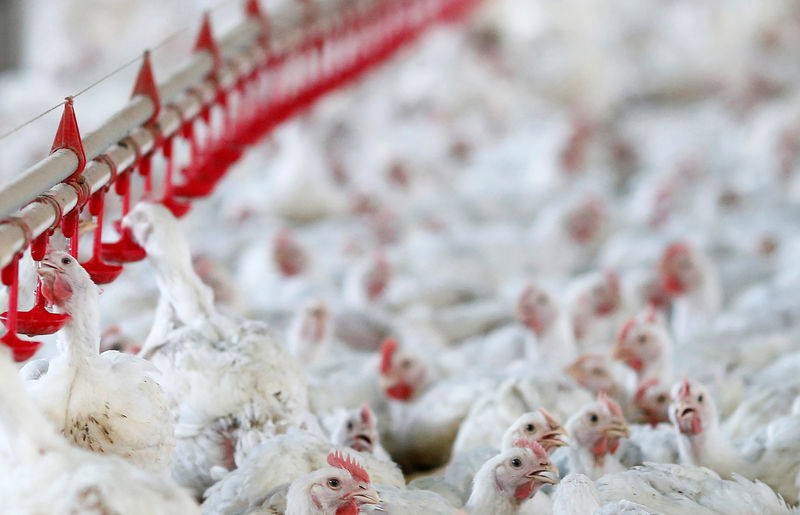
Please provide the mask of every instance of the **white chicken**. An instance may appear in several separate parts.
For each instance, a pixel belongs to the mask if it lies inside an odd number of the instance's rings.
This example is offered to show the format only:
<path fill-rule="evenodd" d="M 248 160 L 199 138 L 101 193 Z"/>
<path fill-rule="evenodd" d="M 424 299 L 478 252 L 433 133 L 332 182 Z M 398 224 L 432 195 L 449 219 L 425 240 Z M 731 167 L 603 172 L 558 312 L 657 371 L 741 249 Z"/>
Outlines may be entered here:
<path fill-rule="evenodd" d="M 131 515 L 145 513 L 169 515 L 198 514 L 199 509 L 190 496 L 167 477 L 147 472 L 117 456 L 94 453 L 72 446 L 60 436 L 27 395 L 10 360 L 9 353 L 3 345 L 0 351 L 0 439 L 4 444 L 0 453 L 0 467 L 4 480 L 0 484 L 0 495 L 3 500 L 3 511 L 17 514 L 62 513 L 115 513 Z"/>
<path fill-rule="evenodd" d="M 683 463 L 708 467 L 724 477 L 731 477 L 735 474 L 762 481 L 773 488 L 789 502 L 796 504 L 800 490 L 800 461 L 797 457 L 800 440 L 798 433 L 799 414 L 793 414 L 768 424 L 746 439 L 733 444 L 721 431 L 714 400 L 702 384 L 685 380 L 673 386 L 670 418 L 678 434 L 679 447 Z"/>
<path fill-rule="evenodd" d="M 330 466 L 296 479 L 288 489 L 286 515 L 356 515 L 362 505 L 377 505 L 381 500 L 371 485 L 371 480 L 366 470 L 350 457 L 345 457 L 340 453 L 331 453 L 326 461 Z"/>
<path fill-rule="evenodd" d="M 660 513 L 690 513 L 699 515 L 728 514 L 789 514 L 794 512 L 782 499 L 763 483 L 753 482 L 738 476 L 731 480 L 722 479 L 711 470 L 699 467 L 651 463 L 626 471 L 607 475 L 595 482 L 580 474 L 571 474 L 561 480 L 554 496 L 553 515 L 614 514 L 649 515 Z"/>
<path fill-rule="evenodd" d="M 29 394 L 51 422 L 75 445 L 100 453 L 118 455 L 152 473 L 165 475 L 170 470 L 175 444 L 172 416 L 169 409 L 168 398 L 159 383 L 163 378 L 152 364 L 138 357 L 114 351 L 100 352 L 99 289 L 76 259 L 64 252 L 54 251 L 46 255 L 39 269 L 44 297 L 52 304 L 71 317 L 58 335 L 59 354 L 48 361 L 42 360 L 29 363 L 21 372 L 22 377 L 36 377 L 25 382 Z M 30 375 L 35 367 L 36 375 Z"/>
<path fill-rule="evenodd" d="M 203 506 L 204 513 L 215 514 L 225 514 L 238 513 L 259 502 L 274 488 L 290 483 L 297 478 L 325 467 L 328 454 L 336 451 L 339 447 L 322 437 L 305 431 L 292 431 L 286 434 L 275 437 L 254 448 L 235 470 L 231 471 L 205 492 Z M 359 452 L 352 449 L 348 451 L 352 456 L 356 456 L 371 477 L 378 483 L 399 488 L 405 488 L 405 481 L 398 467 L 390 461 L 385 461 L 368 452 Z"/>
<path fill-rule="evenodd" d="M 574 280 L 569 287 L 568 296 L 568 307 L 576 340 L 582 352 L 604 352 L 614 340 L 620 321 L 624 315 L 619 278 L 616 272 L 611 270 L 603 272 L 593 272 Z"/>
<path fill-rule="evenodd" d="M 621 439 L 631 435 L 621 408 L 617 403 L 601 392 L 596 401 L 585 406 L 573 415 L 567 422 L 565 427 L 569 435 L 569 446 L 561 450 L 554 458 L 559 463 L 559 454 L 564 455 L 569 473 L 582 473 L 595 480 L 604 474 L 621 471 L 625 469 L 615 454 L 619 448 Z"/>
<path fill-rule="evenodd" d="M 191 487 L 199 494 L 214 481 L 210 471 L 215 467 L 230 469 L 254 447 L 266 439 L 291 427 L 316 428 L 316 420 L 309 414 L 305 379 L 285 348 L 266 325 L 256 322 L 236 320 L 218 312 L 213 303 L 213 296 L 192 269 L 189 250 L 176 220 L 167 209 L 159 205 L 140 203 L 123 219 L 123 224 L 131 229 L 137 241 L 146 249 L 149 261 L 154 268 L 160 291 L 173 313 L 175 327 L 164 334 L 151 334 L 141 353 L 163 372 L 165 390 L 169 393 L 176 422 L 176 457 L 172 473 L 181 484 Z"/>
<path fill-rule="evenodd" d="M 668 246 L 664 251 L 660 264 L 663 288 L 673 297 L 672 332 L 678 344 L 686 344 L 693 334 L 705 328 L 720 308 L 721 296 L 720 288 L 714 269 L 708 259 L 695 247 L 683 242 L 676 242 Z"/>
<path fill-rule="evenodd" d="M 514 447 L 488 459 L 475 474 L 472 491 L 463 511 L 459 511 L 460 506 L 453 505 L 445 498 L 425 490 L 401 490 L 377 487 L 381 500 L 379 507 L 371 507 L 365 510 L 366 514 L 383 512 L 395 515 L 411 515 L 417 513 L 428 513 L 438 515 L 455 515 L 459 513 L 509 515 L 520 513 L 520 509 L 544 484 L 556 484 L 558 471 L 552 464 L 543 448 L 535 440 L 521 439 L 516 441 Z"/>

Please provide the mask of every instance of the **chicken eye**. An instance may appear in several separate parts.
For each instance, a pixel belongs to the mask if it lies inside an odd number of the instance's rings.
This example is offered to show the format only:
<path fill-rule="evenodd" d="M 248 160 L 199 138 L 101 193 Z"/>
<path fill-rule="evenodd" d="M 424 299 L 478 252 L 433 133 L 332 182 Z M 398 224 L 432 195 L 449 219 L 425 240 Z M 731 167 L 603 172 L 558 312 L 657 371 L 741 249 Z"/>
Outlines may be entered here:
<path fill-rule="evenodd" d="M 547 303 L 547 299 L 545 295 L 539 295 L 537 298 L 537 302 L 540 304 L 545 304 Z"/>
<path fill-rule="evenodd" d="M 662 394 L 657 397 L 657 401 L 658 403 L 662 403 L 666 402 L 666 395 Z"/>
<path fill-rule="evenodd" d="M 340 485 L 340 481 L 336 478 L 329 478 L 327 484 L 328 482 L 328 486 L 332 489 L 339 489 Z"/>
<path fill-rule="evenodd" d="M 597 414 L 593 413 L 591 413 L 589 418 L 592 423 L 597 423 L 599 419 Z"/>
<path fill-rule="evenodd" d="M 347 429 L 350 430 L 352 430 L 354 426 L 352 421 L 348 421 L 347 425 Z"/>
<path fill-rule="evenodd" d="M 401 367 L 405 369 L 406 369 L 410 368 L 411 364 L 411 362 L 409 359 L 405 359 L 401 361 Z"/>
<path fill-rule="evenodd" d="M 510 463 L 513 468 L 520 468 L 522 465 L 522 461 L 518 458 L 513 458 Z"/>
<path fill-rule="evenodd" d="M 639 344 L 644 344 L 646 343 L 648 338 L 647 337 L 646 335 L 641 335 L 639 336 L 638 336 L 637 340 Z"/>
<path fill-rule="evenodd" d="M 596 367 L 591 370 L 592 374 L 598 376 L 603 375 L 603 369 L 598 367 Z"/>
<path fill-rule="evenodd" d="M 67 265 L 71 263 L 71 259 L 68 257 L 63 257 L 61 261 L 62 264 Z"/>
<path fill-rule="evenodd" d="M 698 396 L 698 402 L 703 402 L 703 396 L 702 394 Z"/>
<path fill-rule="evenodd" d="M 525 430 L 528 432 L 532 432 L 535 430 L 535 426 L 532 424 L 528 424 L 525 426 Z"/>

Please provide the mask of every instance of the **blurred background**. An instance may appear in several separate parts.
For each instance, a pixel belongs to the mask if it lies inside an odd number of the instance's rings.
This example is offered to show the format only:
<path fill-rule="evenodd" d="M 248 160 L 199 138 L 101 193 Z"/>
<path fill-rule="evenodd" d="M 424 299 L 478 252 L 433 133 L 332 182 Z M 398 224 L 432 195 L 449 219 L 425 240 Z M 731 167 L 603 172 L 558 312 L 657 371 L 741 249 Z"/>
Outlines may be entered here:
<path fill-rule="evenodd" d="M 772 172 L 779 156 L 775 145 L 798 146 L 797 107 L 797 56 L 800 51 L 800 4 L 790 0 L 607 0 L 588 2 L 577 0 L 489 0 L 474 21 L 470 32 L 482 46 L 494 78 L 481 91 L 485 100 L 510 111 L 524 111 L 528 106 L 545 105 L 553 109 L 539 120 L 555 121 L 565 116 L 572 123 L 604 126 L 618 139 L 620 153 L 636 132 L 642 110 L 669 109 L 658 130 L 677 132 L 662 137 L 663 151 L 690 160 L 693 152 L 711 145 L 730 145 L 734 151 L 727 166 L 742 165 L 743 158 L 759 170 Z M 153 48 L 157 79 L 162 79 L 183 62 L 190 51 L 202 11 L 211 9 L 216 33 L 221 34 L 241 17 L 239 0 L 0 0 L 0 135 L 14 128 L 140 55 L 145 48 Z M 59 115 L 59 109 L 0 142 L 0 182 L 20 172 L 47 153 Z M 76 99 L 77 118 L 85 133 L 126 103 L 137 68 L 135 63 Z M 423 87 L 438 88 L 437 59 L 428 60 L 432 67 L 409 79 Z M 263 0 L 262 5 L 271 11 L 287 0 Z M 482 80 L 464 70 L 466 80 Z M 723 126 L 727 136 L 720 138 L 719 128 Z"/>

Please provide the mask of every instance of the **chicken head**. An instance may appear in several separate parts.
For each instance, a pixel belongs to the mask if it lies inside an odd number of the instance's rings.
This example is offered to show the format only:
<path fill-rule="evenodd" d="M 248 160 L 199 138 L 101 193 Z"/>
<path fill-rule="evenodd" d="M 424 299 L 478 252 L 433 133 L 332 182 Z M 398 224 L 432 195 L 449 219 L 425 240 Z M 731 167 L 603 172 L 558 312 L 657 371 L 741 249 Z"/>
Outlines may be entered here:
<path fill-rule="evenodd" d="M 607 454 L 614 454 L 619 446 L 620 439 L 629 436 L 629 430 L 620 405 L 601 392 L 598 396 L 596 401 L 585 406 L 568 421 L 566 428 L 570 435 L 570 443 L 583 448 L 590 449 L 596 459 L 601 459 Z"/>
<path fill-rule="evenodd" d="M 99 295 L 99 290 L 86 271 L 73 256 L 63 251 L 50 251 L 40 263 L 37 273 L 41 279 L 42 293 L 48 303 L 71 315 L 79 312 L 87 306 L 87 297 Z"/>
<path fill-rule="evenodd" d="M 690 292 L 700 285 L 703 275 L 703 270 L 691 246 L 685 242 L 676 242 L 669 245 L 664 251 L 659 265 L 662 287 L 668 294 L 675 296 Z"/>
<path fill-rule="evenodd" d="M 513 447 L 502 454 L 503 458 L 495 469 L 495 479 L 497 484 L 503 492 L 513 492 L 514 497 L 521 501 L 529 498 L 544 484 L 557 484 L 558 470 L 550 461 L 544 448 L 532 439 L 523 438 L 516 441 Z"/>
<path fill-rule="evenodd" d="M 549 452 L 558 447 L 567 445 L 567 442 L 561 437 L 569 435 L 562 425 L 549 413 L 543 407 L 536 411 L 523 414 L 511 425 L 504 435 L 502 446 L 503 451 L 513 448 L 516 442 L 525 439 L 531 439 L 540 444 L 545 451 Z"/>
<path fill-rule="evenodd" d="M 417 390 L 422 384 L 426 375 L 426 368 L 423 362 L 416 357 L 399 348 L 397 341 L 390 337 L 382 343 L 380 354 L 380 386 L 387 396 L 396 400 L 407 401 L 414 397 Z"/>
<path fill-rule="evenodd" d="M 695 381 L 691 381 L 684 377 L 683 381 L 674 385 L 671 394 L 672 399 L 669 408 L 669 418 L 680 433 L 687 435 L 700 435 L 711 424 L 715 424 L 717 420 L 717 414 L 714 402 L 705 386 Z"/>
<path fill-rule="evenodd" d="M 372 486 L 366 470 L 350 457 L 337 451 L 328 455 L 327 462 L 331 467 L 321 469 L 295 481 L 289 489 L 286 514 L 313 513 L 323 515 L 358 515 L 360 506 L 367 504 L 379 504 L 379 495 Z"/>
<path fill-rule="evenodd" d="M 542 334 L 546 332 L 556 320 L 558 315 L 558 309 L 554 297 L 534 284 L 530 283 L 523 290 L 518 299 L 515 314 L 516 319 L 537 334 Z"/>
<path fill-rule="evenodd" d="M 654 309 L 650 309 L 642 316 L 624 322 L 612 351 L 612 357 L 625 363 L 640 375 L 647 371 L 662 360 L 668 352 L 671 342 L 664 326 L 659 319 Z"/>
<path fill-rule="evenodd" d="M 346 416 L 331 438 L 335 444 L 349 447 L 357 451 L 373 453 L 378 436 L 377 431 L 376 417 L 372 412 L 368 405 L 364 404 L 361 408 L 348 411 Z"/>
<path fill-rule="evenodd" d="M 278 269 L 283 275 L 288 277 L 300 274 L 306 270 L 309 260 L 307 254 L 300 244 L 289 229 L 283 229 L 277 233 L 274 240 L 273 251 L 273 259 Z"/>

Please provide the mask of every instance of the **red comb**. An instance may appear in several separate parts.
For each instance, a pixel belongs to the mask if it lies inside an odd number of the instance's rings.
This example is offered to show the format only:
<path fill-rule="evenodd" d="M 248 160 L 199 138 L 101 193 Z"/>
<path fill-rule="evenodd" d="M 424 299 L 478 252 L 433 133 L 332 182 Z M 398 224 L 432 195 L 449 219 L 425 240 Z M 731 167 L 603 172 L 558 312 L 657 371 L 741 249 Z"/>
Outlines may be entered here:
<path fill-rule="evenodd" d="M 381 355 L 380 372 L 384 374 L 389 372 L 391 368 L 391 363 L 392 357 L 398 347 L 398 344 L 396 340 L 392 338 L 387 338 L 383 343 L 381 347 Z"/>
<path fill-rule="evenodd" d="M 651 378 L 642 382 L 636 392 L 634 398 L 635 402 L 640 402 L 643 400 L 644 396 L 648 389 L 660 383 L 659 382 L 658 378 Z"/>
<path fill-rule="evenodd" d="M 529 449 L 540 459 L 548 459 L 547 454 L 543 447 L 539 443 L 532 439 L 528 438 L 520 438 L 515 442 L 514 446 L 518 448 L 525 448 Z"/>
<path fill-rule="evenodd" d="M 546 410 L 545 409 L 540 407 L 537 411 L 541 413 L 551 425 L 555 424 L 556 425 L 560 425 L 556 419 Z"/>
<path fill-rule="evenodd" d="M 603 391 L 598 393 L 597 401 L 604 403 L 612 414 L 618 416 L 622 416 L 623 414 L 620 406 L 613 400 Z"/>
<path fill-rule="evenodd" d="M 681 387 L 678 393 L 682 396 L 687 396 L 691 394 L 691 386 L 686 376 L 684 376 L 682 382 Z"/>
<path fill-rule="evenodd" d="M 362 421 L 367 424 L 371 424 L 372 417 L 372 413 L 369 407 L 365 402 L 361 407 L 361 411 L 360 413 Z"/>
<path fill-rule="evenodd" d="M 370 483 L 370 479 L 366 470 L 356 461 L 352 457 L 343 455 L 341 451 L 337 449 L 337 451 L 330 453 L 327 458 L 327 463 L 333 467 L 342 469 L 348 471 L 355 480 L 365 483 Z"/>
<path fill-rule="evenodd" d="M 630 331 L 636 324 L 636 319 L 632 318 L 625 322 L 625 323 L 622 327 L 619 333 L 617 341 L 621 343 L 625 341 Z"/>

